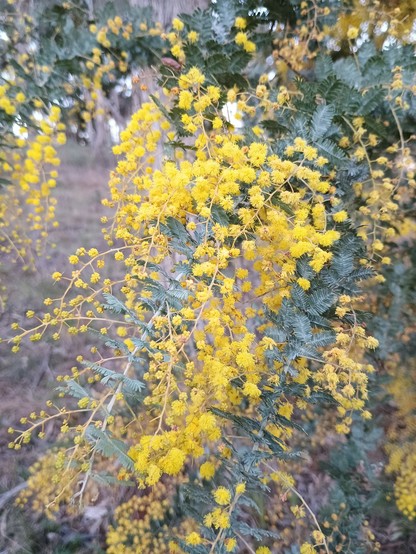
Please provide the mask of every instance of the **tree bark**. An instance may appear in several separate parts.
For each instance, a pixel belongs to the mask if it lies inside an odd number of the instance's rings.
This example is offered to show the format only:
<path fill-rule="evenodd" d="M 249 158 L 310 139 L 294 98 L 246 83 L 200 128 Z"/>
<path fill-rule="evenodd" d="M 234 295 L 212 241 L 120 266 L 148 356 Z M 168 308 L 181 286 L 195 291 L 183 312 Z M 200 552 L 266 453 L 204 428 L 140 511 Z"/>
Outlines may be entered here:
<path fill-rule="evenodd" d="M 211 1 L 209 0 L 130 0 L 131 6 L 151 7 L 153 11 L 155 21 L 161 22 L 163 29 L 169 26 L 173 18 L 177 16 L 181 13 L 192 13 L 196 8 L 205 9 L 210 5 Z"/>

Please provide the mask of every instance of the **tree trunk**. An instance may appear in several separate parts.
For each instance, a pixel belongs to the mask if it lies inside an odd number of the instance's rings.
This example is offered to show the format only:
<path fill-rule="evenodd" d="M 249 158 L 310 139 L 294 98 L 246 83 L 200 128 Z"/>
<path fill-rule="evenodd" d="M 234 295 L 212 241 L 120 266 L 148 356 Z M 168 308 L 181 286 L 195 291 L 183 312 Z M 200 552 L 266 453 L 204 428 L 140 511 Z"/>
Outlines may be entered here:
<path fill-rule="evenodd" d="M 177 16 L 181 13 L 192 13 L 196 8 L 205 9 L 210 5 L 211 1 L 209 0 L 130 0 L 131 6 L 151 7 L 154 15 L 154 20 L 160 22 L 163 28 L 165 28 L 169 26 L 173 18 Z"/>

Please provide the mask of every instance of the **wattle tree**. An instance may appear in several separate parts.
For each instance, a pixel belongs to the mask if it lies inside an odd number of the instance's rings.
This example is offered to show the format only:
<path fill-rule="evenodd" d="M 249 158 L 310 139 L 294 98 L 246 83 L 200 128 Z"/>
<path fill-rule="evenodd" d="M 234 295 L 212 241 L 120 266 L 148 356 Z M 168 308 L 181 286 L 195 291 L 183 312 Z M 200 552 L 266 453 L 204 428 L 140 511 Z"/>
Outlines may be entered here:
<path fill-rule="evenodd" d="M 58 267 L 52 276 L 57 292 L 37 312 L 29 310 L 27 326 L 15 322 L 10 344 L 16 354 L 27 341 L 59 341 L 63 335 L 83 335 L 92 355 L 78 355 L 70 374 L 58 374 L 58 394 L 40 413 L 33 413 L 10 429 L 10 448 L 19 449 L 60 422 L 51 447 L 34 467 L 19 501 L 59 521 L 93 505 L 98 495 L 111 496 L 116 486 L 124 489 L 106 534 L 107 552 L 280 553 L 284 554 L 393 552 L 398 539 L 404 551 L 416 541 L 411 522 L 416 514 L 416 482 L 414 324 L 414 187 L 415 90 L 414 11 L 411 3 L 383 6 L 382 2 L 294 1 L 219 0 L 175 16 L 169 29 L 154 19 L 163 4 L 153 13 L 140 2 L 120 8 L 111 3 L 95 11 L 89 2 L 43 4 L 38 13 L 19 15 L 19 2 L 10 2 L 0 22 L 6 30 L 0 92 L 0 128 L 5 189 L 2 208 L 3 252 L 33 255 L 27 225 L 39 255 L 46 246 L 48 225 L 55 225 L 53 190 L 57 183 L 58 149 L 69 133 L 85 141 L 110 144 L 108 124 L 118 127 L 112 150 L 118 161 L 108 180 L 107 215 L 101 219 L 106 249 L 80 247 L 68 256 L 72 272 Z M 112 98 L 126 106 L 115 116 Z"/>

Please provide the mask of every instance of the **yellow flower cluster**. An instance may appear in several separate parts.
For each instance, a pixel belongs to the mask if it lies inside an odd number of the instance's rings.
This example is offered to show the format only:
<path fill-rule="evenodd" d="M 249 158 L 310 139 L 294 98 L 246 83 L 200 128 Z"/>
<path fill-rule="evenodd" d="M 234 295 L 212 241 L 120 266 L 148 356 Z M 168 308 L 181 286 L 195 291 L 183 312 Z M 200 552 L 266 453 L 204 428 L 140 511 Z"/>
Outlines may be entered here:
<path fill-rule="evenodd" d="M 363 226 L 358 234 L 367 244 L 372 258 L 382 264 L 389 264 L 389 258 L 383 255 L 386 242 L 397 234 L 393 224 L 397 219 L 405 177 L 405 167 L 412 166 L 413 162 L 410 149 L 402 145 L 394 144 L 386 149 L 386 156 L 382 156 L 372 159 L 370 154 L 371 150 L 378 142 L 379 138 L 365 128 L 364 118 L 357 117 L 348 123 L 351 130 L 352 138 L 342 137 L 339 143 L 342 148 L 351 147 L 355 148 L 354 155 L 358 161 L 364 161 L 368 167 L 368 179 L 361 181 L 357 181 L 354 185 L 355 194 L 363 201 L 357 216 Z M 396 156 L 400 151 L 400 159 Z M 340 216 L 335 213 L 334 218 Z M 409 174 L 407 178 L 413 176 Z"/>
<path fill-rule="evenodd" d="M 396 473 L 396 478 L 394 488 L 394 493 L 396 500 L 397 506 L 409 520 L 414 520 L 416 516 L 416 449 L 413 442 L 404 446 L 386 447 L 390 457 L 387 469 L 388 473 Z"/>
<path fill-rule="evenodd" d="M 306 542 L 302 544 L 300 548 L 300 554 L 316 554 L 316 551 L 314 547 L 309 543 L 306 543 Z"/>
<path fill-rule="evenodd" d="M 204 87 L 205 77 L 196 67 L 178 77 L 179 101 L 186 105 L 191 123 L 195 126 L 197 150 L 194 159 L 166 160 L 160 168 L 155 168 L 155 154 L 164 132 L 170 133 L 169 125 L 155 103 L 144 103 L 121 135 L 121 143 L 114 148 L 115 153 L 122 156 L 110 179 L 111 198 L 104 202 L 116 213 L 105 234 L 111 248 L 105 254 L 80 248 L 69 260 L 75 265 L 65 298 L 49 300 L 53 310 L 31 332 L 31 340 L 38 340 L 47 327 L 58 326 L 57 339 L 64 323 L 70 320 L 69 333 L 85 332 L 102 311 L 98 298 L 99 293 L 112 290 L 117 284 L 101 276 L 107 255 L 124 265 L 126 272 L 120 289 L 130 310 L 141 320 L 148 318 L 144 300 L 152 302 L 153 289 L 145 287 L 148 280 L 162 287 L 166 275 L 172 275 L 174 287 L 186 301 L 181 307 L 170 307 L 165 315 L 153 314 L 154 337 L 146 337 L 148 362 L 143 376 L 149 391 L 144 401 L 146 411 L 141 415 L 144 432 L 129 451 L 140 483 L 153 486 L 165 475 L 178 475 L 189 457 L 202 458 L 207 443 L 215 443 L 225 433 L 223 421 L 210 412 L 211 406 L 232 412 L 245 400 L 254 410 L 261 397 L 260 383 L 278 383 L 285 364 L 275 361 L 271 368 L 267 352 L 274 348 L 282 352 L 285 346 L 270 338 L 258 336 L 258 320 L 264 314 L 264 305 L 274 312 L 279 310 L 285 298 L 290 298 L 294 285 L 309 290 L 310 280 L 296 276 L 296 262 L 306 254 L 311 270 L 317 275 L 332 258 L 332 249 L 340 237 L 336 220 L 331 223 L 323 195 L 336 190 L 330 176 L 323 168 L 326 163 L 302 138 L 296 138 L 283 157 L 271 153 L 263 142 L 253 142 L 246 147 L 241 136 L 223 127 L 207 134 L 204 117 L 207 107 L 214 111 L 220 94 L 216 86 Z M 362 328 L 338 330 L 338 346 L 325 354 L 325 363 L 320 371 L 311 371 L 311 361 L 302 357 L 292 362 L 297 374 L 292 381 L 303 385 L 311 378 L 317 387 L 327 389 L 340 404 L 340 432 L 347 431 L 353 409 L 363 410 L 368 372 L 372 369 L 355 361 L 349 352 L 356 346 L 370 346 Z M 173 221 L 190 253 L 182 262 L 186 269 L 178 270 L 174 241 L 166 229 Z M 117 332 L 130 352 L 136 352 L 134 324 L 126 322 Z M 294 408 L 288 400 L 281 408 L 282 414 L 290 420 Z M 221 508 L 213 521 L 224 523 Z M 77 289 L 89 291 L 70 298 L 70 294 Z M 243 205 L 238 204 L 242 196 L 248 198 Z M 107 335 L 110 323 L 100 332 Z M 216 118 L 223 119 L 218 109 Z M 63 278 L 58 271 L 54 278 Z"/>
<path fill-rule="evenodd" d="M 121 503 L 116 509 L 114 515 L 114 524 L 110 526 L 106 536 L 107 548 L 107 554 L 153 554 L 157 552 L 169 554 L 183 552 L 172 539 L 179 536 L 186 537 L 189 544 L 197 544 L 195 537 L 200 537 L 193 529 L 195 524 L 190 520 L 185 519 L 177 525 L 172 526 L 172 510 L 171 506 L 176 489 L 176 483 L 159 483 L 150 490 L 139 493 L 126 502 Z"/>
<path fill-rule="evenodd" d="M 24 102 L 25 98 L 24 94 L 21 92 L 17 93 L 13 98 L 10 93 L 14 92 L 12 88 L 9 84 L 5 84 L 0 86 L 0 109 L 4 111 L 7 115 L 11 115 L 15 114 L 16 110 L 15 104 Z"/>
<path fill-rule="evenodd" d="M 34 135 L 27 129 L 22 127 L 20 136 L 9 138 L 14 147 L 11 151 L 5 150 L 0 156 L 0 164 L 4 177 L 15 185 L 0 190 L 0 227 L 1 231 L 0 242 L 0 250 L 4 255 L 9 254 L 23 261 L 25 269 L 34 267 L 33 247 L 38 255 L 43 253 L 50 230 L 58 226 L 55 216 L 56 200 L 51 193 L 56 186 L 58 173 L 56 168 L 60 163 L 55 146 L 66 142 L 65 125 L 60 122 L 61 112 L 57 106 L 52 106 L 49 112 L 40 122 L 35 122 L 41 131 Z"/>
<path fill-rule="evenodd" d="M 296 260 L 306 253 L 310 256 L 310 265 L 317 274 L 331 258 L 330 248 L 340 236 L 338 231 L 326 228 L 322 193 L 328 191 L 331 185 L 318 171 L 268 153 L 265 145 L 253 142 L 248 149 L 240 144 L 240 136 L 227 133 L 216 133 L 199 147 L 195 161 L 169 162 L 152 174 L 146 141 L 161 134 L 152 127 L 163 119 L 154 105 L 147 104 L 137 113 L 123 135 L 124 141 L 115 150 L 127 154 L 118 167 L 118 175 L 130 174 L 138 192 L 127 193 L 122 179 L 115 174 L 112 179 L 112 198 L 108 203 L 113 206 L 118 205 L 115 235 L 134 246 L 134 259 L 142 255 L 144 264 L 162 263 L 167 270 L 172 259 L 169 241 L 160 229 L 171 217 L 185 224 L 191 242 L 194 231 L 206 229 L 207 222 L 212 221 L 213 239 L 207 238 L 194 250 L 190 276 L 180 284 L 189 294 L 187 306 L 168 317 L 159 317 L 158 324 L 161 340 L 151 345 L 155 352 L 144 376 L 153 392 L 146 400 L 146 404 L 160 410 L 155 435 L 145 435 L 129 453 L 147 484 L 157 482 L 163 473 L 174 474 L 180 472 L 187 456 L 201 456 L 204 440 L 216 440 L 221 435 L 220 422 L 205 410 L 214 404 L 229 411 L 245 397 L 255 404 L 261 394 L 258 384 L 262 377 L 276 379 L 280 369 L 278 363 L 271 375 L 264 355 L 273 344 L 257 341 L 253 332 L 255 319 L 261 309 L 256 298 L 277 311 L 283 299 L 290 296 L 295 277 Z M 330 388 L 345 405 L 345 409 L 362 408 L 363 400 L 351 400 L 356 393 L 365 395 L 365 368 L 357 369 L 342 348 L 331 352 L 331 363 L 341 367 L 340 387 L 333 384 Z M 236 223 L 227 227 L 215 222 L 213 215 L 219 206 L 226 212 L 234 211 L 235 199 L 245 190 L 249 199 L 247 207 L 238 209 Z M 187 393 L 177 380 L 175 368 L 191 338 L 196 342 L 197 360 L 186 362 L 184 378 Z M 142 264 L 134 266 L 131 257 L 124 260 L 136 282 L 128 285 L 129 305 L 141 313 L 141 303 L 135 303 L 134 287 L 145 277 Z M 312 375 L 304 361 L 297 362 L 300 374 L 296 381 L 303 383 Z M 196 70 L 181 77 L 184 82 L 201 83 L 202 79 Z M 297 180 L 307 185 L 296 192 L 289 190 L 288 184 Z M 230 386 L 233 379 L 242 379 L 244 383 L 241 391 Z M 354 368 L 360 388 L 350 390 Z M 293 146 L 299 151 L 309 151 L 299 138 Z M 241 269 L 236 261 L 242 258 L 247 261 L 248 272 Z M 162 351 L 170 352 L 170 361 L 163 361 Z M 305 196 L 307 190 L 313 190 L 313 202 Z M 246 310 L 236 310 L 238 305 L 250 304 Z M 259 240 L 248 239 L 255 229 Z M 284 209 L 273 202 L 274 197 L 284 204 Z M 155 272 L 153 278 L 159 279 L 161 275 Z M 323 382 L 319 372 L 316 380 Z M 203 329 L 196 326 L 204 321 Z"/>
<path fill-rule="evenodd" d="M 413 360 L 404 366 L 401 360 L 392 358 L 389 362 L 389 372 L 392 378 L 389 387 L 389 391 L 392 395 L 396 404 L 398 411 L 388 431 L 389 442 L 385 448 L 390 460 L 386 469 L 388 473 L 396 476 L 394 492 L 398 508 L 412 521 L 416 516 L 416 450 L 415 443 L 416 399 L 414 381 L 415 368 Z"/>
<path fill-rule="evenodd" d="M 99 29 L 94 25 L 90 26 L 91 32 L 96 33 L 97 38 L 97 42 L 106 48 L 111 48 L 111 41 L 106 34 L 111 33 L 116 36 L 121 35 L 124 39 L 128 40 L 133 32 L 133 27 L 131 22 L 124 22 L 120 16 L 117 16 L 113 19 L 111 18 L 107 20 L 107 24 Z"/>
<path fill-rule="evenodd" d="M 235 42 L 237 45 L 242 47 L 246 52 L 251 53 L 255 52 L 256 50 L 256 44 L 252 41 L 249 40 L 248 35 L 245 31 L 240 31 L 236 34 L 235 38 Z"/>
<path fill-rule="evenodd" d="M 330 7 L 321 7 L 317 4 L 308 5 L 308 2 L 301 2 L 300 6 L 303 19 L 302 24 L 297 30 L 296 34 L 284 33 L 277 33 L 273 43 L 274 47 L 273 54 L 277 70 L 284 81 L 287 80 L 289 70 L 296 72 L 301 72 L 308 69 L 316 56 L 317 52 L 316 48 L 311 48 L 311 44 L 321 43 L 331 31 L 325 21 L 324 25 L 321 20 L 327 16 L 330 12 Z"/>
<path fill-rule="evenodd" d="M 354 0 L 350 13 L 342 13 L 333 28 L 329 32 L 339 41 L 345 38 L 354 39 L 358 36 L 358 32 L 361 24 L 365 24 L 371 29 L 370 36 L 375 42 L 378 47 L 382 47 L 387 37 L 393 37 L 403 43 L 412 43 L 414 40 L 412 36 L 412 24 L 416 15 L 415 4 L 410 0 L 404 0 L 400 2 L 387 3 L 371 0 L 360 1 Z M 377 33 L 375 29 L 384 29 L 383 33 Z"/>
<path fill-rule="evenodd" d="M 51 451 L 42 457 L 34 464 L 30 467 L 30 475 L 27 481 L 27 486 L 19 495 L 16 501 L 16 505 L 23 506 L 29 504 L 34 511 L 40 513 L 44 514 L 51 519 L 55 519 L 62 506 L 69 512 L 71 512 L 71 500 L 77 480 L 76 478 L 77 474 L 69 469 L 63 473 L 66 456 L 64 448 L 59 450 Z M 75 513 L 76 508 L 72 505 L 72 512 Z"/>
<path fill-rule="evenodd" d="M 172 24 L 172 31 L 166 35 L 166 37 L 171 46 L 170 51 L 173 56 L 181 63 L 185 63 L 186 57 L 184 49 L 187 44 L 194 44 L 198 42 L 199 36 L 197 32 L 193 30 L 187 32 L 185 28 L 185 24 L 178 18 L 174 18 Z"/>
<path fill-rule="evenodd" d="M 368 177 L 357 181 L 353 186 L 356 196 L 360 198 L 361 207 L 352 217 L 361 227 L 358 234 L 366 243 L 372 261 L 386 266 L 392 262 L 385 254 L 386 244 L 399 234 L 398 229 L 405 219 L 400 210 L 401 204 L 408 201 L 409 187 L 415 188 L 415 159 L 409 142 L 405 140 L 399 117 L 400 110 L 409 110 L 409 97 L 414 96 L 416 89 L 413 83 L 406 83 L 403 79 L 403 68 L 399 65 L 392 68 L 391 81 L 385 84 L 386 95 L 393 118 L 399 140 L 386 148 L 383 156 L 372 154 L 382 139 L 376 133 L 367 128 L 364 117 L 343 118 L 349 128 L 350 134 L 339 139 L 339 146 L 344 149 L 352 149 L 356 161 L 367 165 Z M 315 55 L 315 51 L 309 51 L 310 39 L 320 40 L 329 33 L 341 40 L 345 39 L 354 40 L 358 36 L 361 23 L 368 20 L 373 21 L 374 26 L 388 23 L 389 32 L 400 38 L 403 43 L 410 41 L 408 24 L 404 23 L 415 8 L 407 4 L 390 10 L 377 2 L 377 9 L 372 8 L 372 2 L 356 2 L 350 14 L 343 14 L 335 26 L 324 33 L 320 32 L 317 25 L 320 16 L 325 15 L 324 10 L 315 7 L 308 10 L 308 20 L 297 36 L 286 36 L 276 39 L 274 56 L 280 74 L 283 78 L 289 70 L 300 71 L 306 69 Z M 349 218 L 349 214 L 336 208 L 341 199 L 334 199 L 333 221 L 341 223 Z M 382 34 L 376 38 L 379 48 L 383 45 L 386 35 Z M 305 157 L 314 156 L 313 149 L 309 149 Z M 289 148 L 289 152 L 296 152 L 296 145 Z M 379 274 L 376 279 L 382 283 L 383 277 Z M 403 24 L 401 34 L 396 30 Z M 399 14 L 407 14 L 401 21 Z"/>
<path fill-rule="evenodd" d="M 352 411 L 359 410 L 365 419 L 371 418 L 371 414 L 365 408 L 365 402 L 367 398 L 367 384 L 369 374 L 374 373 L 374 367 L 370 364 L 363 362 L 366 351 L 375 349 L 378 345 L 377 339 L 368 335 L 362 326 L 355 325 L 350 328 L 336 327 L 336 345 L 322 354 L 326 362 L 316 374 L 315 379 L 322 387 L 330 392 L 338 403 L 338 412 L 345 419 L 336 427 L 339 433 L 348 433 L 352 419 Z M 354 307 L 351 297 L 344 295 L 340 297 L 340 304 L 336 310 L 337 315 L 343 317 L 347 314 L 354 316 Z"/>

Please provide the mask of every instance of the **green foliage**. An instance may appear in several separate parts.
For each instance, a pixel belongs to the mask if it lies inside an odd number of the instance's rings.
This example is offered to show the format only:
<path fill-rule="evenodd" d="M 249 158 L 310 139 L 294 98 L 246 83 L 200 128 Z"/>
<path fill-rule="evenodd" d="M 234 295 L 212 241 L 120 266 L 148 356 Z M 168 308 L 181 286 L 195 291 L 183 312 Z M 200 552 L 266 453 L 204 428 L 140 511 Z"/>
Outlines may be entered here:
<path fill-rule="evenodd" d="M 121 465 L 129 470 L 133 470 L 134 466 L 133 462 L 127 454 L 127 448 L 124 442 L 110 436 L 112 435 L 107 431 L 103 431 L 92 426 L 89 426 L 86 432 L 86 440 L 93 445 L 94 450 L 100 453 L 107 458 L 117 458 Z"/>

